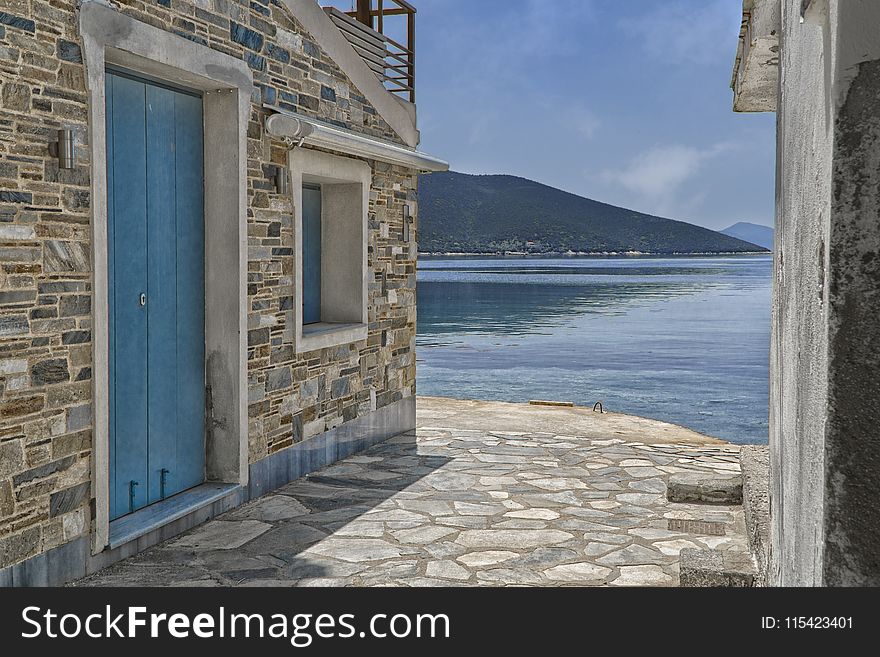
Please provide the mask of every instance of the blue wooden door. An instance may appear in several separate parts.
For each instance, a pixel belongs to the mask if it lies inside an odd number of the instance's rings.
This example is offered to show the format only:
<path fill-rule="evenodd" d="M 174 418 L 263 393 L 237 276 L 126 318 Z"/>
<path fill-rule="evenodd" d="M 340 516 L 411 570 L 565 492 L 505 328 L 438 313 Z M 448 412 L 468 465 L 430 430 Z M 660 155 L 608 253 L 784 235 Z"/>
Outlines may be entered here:
<path fill-rule="evenodd" d="M 108 70 L 106 88 L 108 195 L 110 386 L 110 513 L 114 519 L 204 482 L 205 467 L 204 244 L 202 100 L 198 96 Z"/>
<path fill-rule="evenodd" d="M 321 322 L 321 299 L 322 203 L 322 195 L 320 187 L 303 186 L 302 241 L 303 261 L 302 265 L 303 279 L 303 324 L 313 324 Z"/>

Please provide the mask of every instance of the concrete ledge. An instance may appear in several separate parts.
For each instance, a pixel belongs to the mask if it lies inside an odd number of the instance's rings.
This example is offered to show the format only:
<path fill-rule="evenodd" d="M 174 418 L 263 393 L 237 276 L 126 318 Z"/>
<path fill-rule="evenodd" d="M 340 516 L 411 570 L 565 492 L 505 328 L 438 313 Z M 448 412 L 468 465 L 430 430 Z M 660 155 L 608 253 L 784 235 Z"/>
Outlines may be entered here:
<path fill-rule="evenodd" d="M 751 587 L 755 585 L 756 569 L 750 557 L 743 555 L 736 555 L 718 550 L 706 549 L 684 548 L 680 554 L 680 586 L 685 587 Z"/>
<path fill-rule="evenodd" d="M 726 477 L 714 475 L 686 474 L 678 474 L 670 477 L 667 487 L 667 498 L 670 502 L 683 503 L 738 505 L 742 504 L 743 496 L 743 481 L 741 476 L 737 475 Z"/>
<path fill-rule="evenodd" d="M 131 539 L 120 543 L 95 555 L 90 555 L 90 538 L 85 536 L 14 565 L 0 569 L 0 587 L 43 587 L 60 586 L 91 574 L 185 532 L 250 500 L 259 497 L 308 474 L 390 438 L 416 429 L 416 397 L 409 397 L 300 443 L 251 465 L 249 487 L 235 486 L 223 491 L 218 489 L 218 495 L 201 505 L 184 510 L 173 519 L 132 535 Z"/>
<path fill-rule="evenodd" d="M 110 523 L 109 545 L 111 549 L 128 543 L 195 512 L 204 507 L 235 493 L 239 485 L 229 484 L 207 483 L 146 507 Z"/>
<path fill-rule="evenodd" d="M 763 586 L 766 581 L 769 562 L 769 538 L 770 516 L 769 487 L 769 446 L 744 446 L 740 454 L 743 483 L 743 508 L 750 549 L 756 560 L 759 575 L 756 585 Z"/>
<path fill-rule="evenodd" d="M 409 397 L 384 407 L 366 416 L 361 417 L 281 451 L 251 465 L 249 483 L 249 498 L 254 499 L 282 486 L 394 436 L 414 430 L 416 425 L 416 397 Z"/>

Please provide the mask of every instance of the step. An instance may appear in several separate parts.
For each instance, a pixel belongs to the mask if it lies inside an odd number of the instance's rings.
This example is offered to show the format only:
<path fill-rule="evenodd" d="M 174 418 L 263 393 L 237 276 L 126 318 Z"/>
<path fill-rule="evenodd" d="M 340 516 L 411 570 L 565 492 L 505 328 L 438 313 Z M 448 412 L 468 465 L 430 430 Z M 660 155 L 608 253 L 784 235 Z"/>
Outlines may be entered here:
<path fill-rule="evenodd" d="M 709 587 L 746 588 L 755 586 L 758 572 L 753 559 L 749 554 L 726 552 L 713 549 L 686 548 L 681 550 L 680 557 L 680 586 L 694 588 Z"/>
<path fill-rule="evenodd" d="M 769 483 L 769 448 L 765 446 L 745 446 L 741 449 L 740 458 L 743 480 L 743 509 L 750 548 L 755 556 L 761 576 L 760 583 L 764 581 L 768 572 L 770 520 Z"/>
<path fill-rule="evenodd" d="M 688 473 L 686 474 L 676 474 L 671 476 L 667 485 L 667 498 L 669 502 L 682 503 L 731 505 L 741 505 L 743 500 L 743 480 L 741 475 L 732 475 L 728 476 L 708 474 Z"/>

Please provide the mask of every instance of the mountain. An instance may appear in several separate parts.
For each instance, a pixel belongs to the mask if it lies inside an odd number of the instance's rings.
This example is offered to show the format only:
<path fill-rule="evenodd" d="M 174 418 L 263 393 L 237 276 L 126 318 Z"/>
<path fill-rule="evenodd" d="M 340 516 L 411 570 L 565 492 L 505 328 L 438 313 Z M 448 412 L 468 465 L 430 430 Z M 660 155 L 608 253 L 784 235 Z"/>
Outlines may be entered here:
<path fill-rule="evenodd" d="M 422 176 L 420 182 L 420 251 L 428 253 L 454 252 L 469 253 L 494 253 L 508 251 L 541 253 L 573 251 L 577 252 L 712 253 L 765 251 L 762 247 L 695 225 L 641 213 L 577 196 L 527 179 L 504 175 L 476 175 L 448 172 Z"/>
<path fill-rule="evenodd" d="M 757 245 L 764 247 L 769 250 L 773 250 L 774 236 L 774 229 L 769 227 L 747 222 L 740 222 L 720 232 L 726 235 L 750 242 Z"/>

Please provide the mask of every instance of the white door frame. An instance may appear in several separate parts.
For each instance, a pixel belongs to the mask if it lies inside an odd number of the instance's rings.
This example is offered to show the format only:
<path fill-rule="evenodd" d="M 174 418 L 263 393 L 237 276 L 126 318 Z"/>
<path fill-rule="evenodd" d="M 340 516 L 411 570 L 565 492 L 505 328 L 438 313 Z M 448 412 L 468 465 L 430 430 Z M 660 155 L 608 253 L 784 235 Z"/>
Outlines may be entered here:
<path fill-rule="evenodd" d="M 109 545 L 109 368 L 107 201 L 105 98 L 105 67 L 109 63 L 203 92 L 205 139 L 205 210 L 206 379 L 209 397 L 206 421 L 207 481 L 248 484 L 247 390 L 247 292 L 246 281 L 247 259 L 247 125 L 251 113 L 252 73 L 243 61 L 141 22 L 94 0 L 82 3 L 79 21 L 89 93 L 89 142 L 91 170 L 93 301 L 93 404 L 92 495 L 96 502 L 92 542 L 93 554 L 101 551 Z"/>

